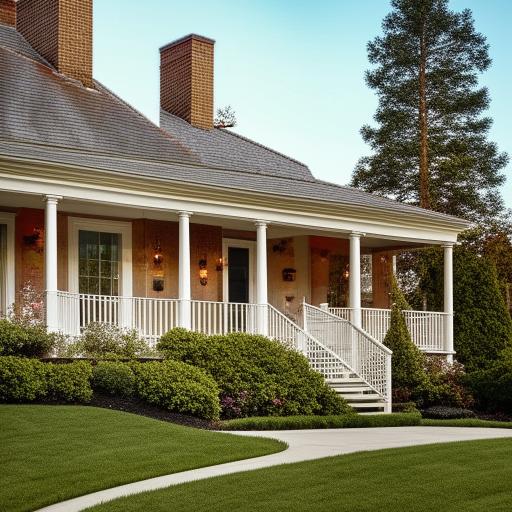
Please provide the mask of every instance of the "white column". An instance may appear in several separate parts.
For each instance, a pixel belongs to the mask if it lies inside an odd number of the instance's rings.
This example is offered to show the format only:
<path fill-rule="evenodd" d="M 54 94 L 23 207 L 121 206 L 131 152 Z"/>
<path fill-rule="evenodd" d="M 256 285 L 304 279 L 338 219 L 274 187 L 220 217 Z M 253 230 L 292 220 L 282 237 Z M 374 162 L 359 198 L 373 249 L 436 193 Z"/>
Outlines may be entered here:
<path fill-rule="evenodd" d="M 446 351 L 453 352 L 454 347 L 453 334 L 453 264 L 453 244 L 443 244 L 444 254 L 444 311 L 446 314 L 444 321 L 444 339 Z M 447 357 L 448 362 L 453 362 L 453 355 L 449 354 Z"/>
<path fill-rule="evenodd" d="M 397 256 L 398 255 L 394 254 L 392 256 L 392 273 L 396 278 L 397 270 Z"/>
<path fill-rule="evenodd" d="M 358 232 L 352 232 L 350 235 L 350 250 L 349 273 L 349 305 L 351 309 L 351 322 L 358 327 L 361 327 L 361 280 L 360 257 L 360 239 L 363 234 Z"/>
<path fill-rule="evenodd" d="M 179 295 L 179 326 L 187 329 L 191 329 L 191 286 L 190 263 L 190 239 L 189 228 L 191 212 L 181 211 L 179 214 Z"/>
<path fill-rule="evenodd" d="M 257 235 L 256 275 L 257 279 L 256 291 L 257 301 L 257 331 L 259 334 L 266 335 L 268 334 L 268 314 L 267 306 L 268 302 L 267 279 L 267 222 L 263 221 L 256 221 Z"/>
<path fill-rule="evenodd" d="M 57 204 L 61 197 L 47 194 L 44 198 L 45 204 L 45 284 L 46 306 L 46 324 L 49 331 L 58 331 L 59 326 L 58 322 L 57 285 L 57 270 L 58 266 L 57 255 Z"/>

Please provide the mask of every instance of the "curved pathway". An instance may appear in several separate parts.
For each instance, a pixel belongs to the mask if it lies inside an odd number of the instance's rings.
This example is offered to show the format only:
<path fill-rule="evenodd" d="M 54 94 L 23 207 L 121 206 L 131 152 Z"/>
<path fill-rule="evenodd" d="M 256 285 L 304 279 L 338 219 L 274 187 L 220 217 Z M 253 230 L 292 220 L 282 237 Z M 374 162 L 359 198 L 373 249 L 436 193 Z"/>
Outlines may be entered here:
<path fill-rule="evenodd" d="M 332 429 L 320 430 L 262 431 L 232 432 L 237 435 L 273 438 L 286 442 L 289 449 L 274 454 L 197 469 L 153 478 L 116 487 L 93 493 L 42 508 L 37 512 L 77 512 L 89 507 L 124 496 L 155 490 L 191 481 L 285 464 L 356 452 L 445 442 L 512 437 L 512 429 L 444 427 L 390 427 L 383 428 Z"/>

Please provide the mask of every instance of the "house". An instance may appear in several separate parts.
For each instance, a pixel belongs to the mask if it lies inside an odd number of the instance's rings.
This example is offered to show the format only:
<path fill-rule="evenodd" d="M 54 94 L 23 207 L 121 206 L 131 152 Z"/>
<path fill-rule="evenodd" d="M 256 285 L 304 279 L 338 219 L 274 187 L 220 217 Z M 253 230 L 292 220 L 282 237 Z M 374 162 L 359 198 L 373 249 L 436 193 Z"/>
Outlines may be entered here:
<path fill-rule="evenodd" d="M 28 283 L 43 296 L 47 328 L 73 336 L 90 322 L 108 322 L 135 329 L 152 342 L 175 325 L 212 334 L 239 330 L 261 333 L 291 344 L 305 353 L 312 363 L 339 390 L 362 408 L 390 408 L 390 352 L 381 343 L 389 321 L 389 283 L 396 250 L 443 245 L 445 258 L 445 306 L 443 312 L 406 312 L 413 338 L 423 351 L 453 356 L 452 252 L 458 233 L 467 227 L 466 221 L 316 179 L 306 165 L 226 129 L 213 126 L 214 40 L 192 34 L 160 48 L 160 126 L 155 125 L 92 77 L 92 0 L 0 0 L 0 263 L 1 307 L 4 314 Z"/>

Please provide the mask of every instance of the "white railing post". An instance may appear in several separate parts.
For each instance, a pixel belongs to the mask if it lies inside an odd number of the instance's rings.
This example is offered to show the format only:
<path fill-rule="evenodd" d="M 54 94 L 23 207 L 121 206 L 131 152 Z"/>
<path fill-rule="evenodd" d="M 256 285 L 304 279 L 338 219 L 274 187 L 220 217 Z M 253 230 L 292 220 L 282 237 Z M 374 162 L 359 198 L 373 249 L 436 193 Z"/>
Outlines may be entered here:
<path fill-rule="evenodd" d="M 62 197 L 53 195 L 47 195 L 44 197 L 45 205 L 45 297 L 46 301 L 45 308 L 47 329 L 54 332 L 59 330 L 59 317 L 57 292 L 58 288 L 57 283 L 57 270 L 58 266 L 57 255 L 57 204 Z"/>
<path fill-rule="evenodd" d="M 257 332 L 262 335 L 267 336 L 268 334 L 268 311 L 267 306 L 268 302 L 267 279 L 267 222 L 260 220 L 255 222 L 257 230 L 257 260 L 256 264 L 257 284 L 256 288 L 257 296 Z"/>
<path fill-rule="evenodd" d="M 444 254 L 444 313 L 445 311 L 444 326 L 445 350 L 450 353 L 447 356 L 447 362 L 453 362 L 453 354 L 452 354 L 454 346 L 453 341 L 453 270 L 453 244 L 443 244 Z"/>
<path fill-rule="evenodd" d="M 387 398 L 384 410 L 385 413 L 392 413 L 392 354 L 387 352 L 386 357 L 386 398 Z"/>
<path fill-rule="evenodd" d="M 191 212 L 181 211 L 179 214 L 179 326 L 187 329 L 191 329 L 191 286 L 190 263 L 190 237 L 189 228 Z"/>

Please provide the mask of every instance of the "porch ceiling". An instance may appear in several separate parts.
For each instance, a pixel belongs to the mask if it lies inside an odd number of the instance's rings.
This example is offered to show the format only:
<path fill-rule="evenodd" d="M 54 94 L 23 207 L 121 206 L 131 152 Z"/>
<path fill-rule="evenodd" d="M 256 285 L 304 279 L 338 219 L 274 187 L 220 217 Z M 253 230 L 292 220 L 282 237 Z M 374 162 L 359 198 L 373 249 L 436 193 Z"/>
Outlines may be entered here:
<path fill-rule="evenodd" d="M 177 211 L 169 204 L 169 210 L 147 209 L 125 206 L 117 206 L 101 203 L 64 198 L 59 202 L 58 211 L 78 215 L 117 219 L 138 219 L 143 218 L 166 221 L 178 222 Z M 323 236 L 344 239 L 349 239 L 349 233 L 337 232 L 327 229 L 323 230 L 283 224 L 270 223 L 268 227 L 268 238 L 286 238 L 298 236 Z M 0 191 L 0 209 L 5 211 L 18 208 L 27 208 L 44 209 L 44 203 L 41 195 Z M 231 218 L 219 216 L 193 215 L 190 222 L 205 225 L 219 226 L 226 230 L 241 231 L 256 231 L 254 221 L 240 218 Z M 364 236 L 361 240 L 361 247 L 374 250 L 379 249 L 388 250 L 406 248 L 416 248 L 425 247 L 426 244 L 410 240 L 405 240 Z"/>

